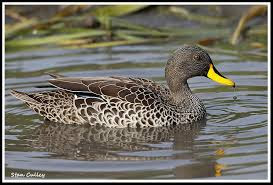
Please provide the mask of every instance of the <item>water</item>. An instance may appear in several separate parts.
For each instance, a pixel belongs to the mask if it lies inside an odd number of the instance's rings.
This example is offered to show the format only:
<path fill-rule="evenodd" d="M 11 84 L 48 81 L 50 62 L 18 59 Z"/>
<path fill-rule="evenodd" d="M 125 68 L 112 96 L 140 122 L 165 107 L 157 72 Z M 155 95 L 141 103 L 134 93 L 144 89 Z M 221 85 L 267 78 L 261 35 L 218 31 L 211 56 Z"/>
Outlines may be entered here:
<path fill-rule="evenodd" d="M 177 43 L 168 44 L 124 46 L 110 48 L 67 50 L 58 48 L 10 53 L 6 53 L 5 74 L 5 175 L 6 179 L 14 179 L 15 174 L 23 175 L 32 174 L 44 174 L 44 179 L 214 179 L 240 180 L 253 179 L 268 179 L 268 91 L 267 84 L 268 66 L 266 58 L 254 58 L 215 54 L 210 55 L 219 71 L 236 82 L 236 91 L 229 87 L 222 86 L 204 77 L 197 77 L 189 80 L 190 88 L 203 100 L 208 112 L 207 121 L 189 126 L 184 126 L 179 128 L 119 129 L 96 128 L 88 126 L 81 127 L 62 125 L 51 123 L 44 123 L 43 119 L 28 108 L 20 101 L 9 95 L 10 89 L 14 89 L 25 92 L 40 91 L 32 86 L 46 85 L 46 80 L 51 78 L 43 72 L 55 72 L 68 76 L 109 76 L 113 75 L 145 77 L 164 84 L 164 66 L 170 52 L 178 47 Z"/>

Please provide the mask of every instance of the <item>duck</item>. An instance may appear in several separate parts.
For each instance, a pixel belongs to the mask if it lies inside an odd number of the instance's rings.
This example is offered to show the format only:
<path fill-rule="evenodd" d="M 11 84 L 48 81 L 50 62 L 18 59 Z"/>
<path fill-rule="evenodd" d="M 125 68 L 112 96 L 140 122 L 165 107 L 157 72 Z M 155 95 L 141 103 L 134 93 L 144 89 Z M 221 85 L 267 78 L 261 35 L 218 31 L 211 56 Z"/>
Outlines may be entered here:
<path fill-rule="evenodd" d="M 192 45 L 183 45 L 170 54 L 165 67 L 165 73 L 166 85 L 145 78 L 137 77 L 108 76 L 106 77 L 68 77 L 56 74 L 48 74 L 54 78 L 47 81 L 54 88 L 49 91 L 45 91 L 29 93 L 21 92 L 12 89 L 10 94 L 22 101 L 31 109 L 48 120 L 52 122 L 67 124 L 85 125 L 85 124 L 119 128 L 132 127 L 153 127 L 172 126 L 184 124 L 190 124 L 205 119 L 207 114 L 206 109 L 203 103 L 191 90 L 188 84 L 187 80 L 197 76 L 203 76 L 221 84 L 228 86 L 235 87 L 235 82 L 221 74 L 214 65 L 207 51 L 198 46 Z"/>

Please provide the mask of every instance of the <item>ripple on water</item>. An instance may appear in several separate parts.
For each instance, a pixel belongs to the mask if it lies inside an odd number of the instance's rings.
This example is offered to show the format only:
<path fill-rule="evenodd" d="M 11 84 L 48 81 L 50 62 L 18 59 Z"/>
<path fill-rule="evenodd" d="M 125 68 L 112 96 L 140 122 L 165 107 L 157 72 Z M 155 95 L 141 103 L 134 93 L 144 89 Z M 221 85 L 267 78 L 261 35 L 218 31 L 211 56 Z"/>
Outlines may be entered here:
<path fill-rule="evenodd" d="M 113 47 L 112 49 L 90 49 L 68 50 L 55 48 L 48 50 L 19 52 L 6 54 L 5 104 L 6 108 L 5 113 L 6 168 L 14 171 L 27 170 L 40 170 L 46 173 L 48 178 L 54 178 L 54 174 L 64 178 L 70 177 L 81 178 L 150 178 L 195 178 L 230 179 L 267 179 L 267 154 L 268 126 L 267 61 L 243 60 L 239 57 L 226 55 L 211 55 L 218 70 L 236 82 L 236 92 L 231 88 L 221 86 L 203 77 L 197 77 L 189 80 L 190 86 L 193 90 L 203 101 L 208 110 L 207 123 L 187 130 L 149 129 L 120 129 L 98 129 L 70 126 L 63 126 L 43 123 L 42 119 L 9 94 L 9 89 L 16 89 L 27 92 L 40 90 L 31 86 L 43 84 L 50 78 L 42 73 L 46 71 L 60 71 L 61 74 L 69 76 L 109 76 L 113 75 L 130 76 L 136 76 L 154 79 L 161 82 L 164 78 L 164 65 L 170 51 L 179 46 L 173 45 L 146 45 Z M 236 96 L 237 100 L 232 99 Z"/>

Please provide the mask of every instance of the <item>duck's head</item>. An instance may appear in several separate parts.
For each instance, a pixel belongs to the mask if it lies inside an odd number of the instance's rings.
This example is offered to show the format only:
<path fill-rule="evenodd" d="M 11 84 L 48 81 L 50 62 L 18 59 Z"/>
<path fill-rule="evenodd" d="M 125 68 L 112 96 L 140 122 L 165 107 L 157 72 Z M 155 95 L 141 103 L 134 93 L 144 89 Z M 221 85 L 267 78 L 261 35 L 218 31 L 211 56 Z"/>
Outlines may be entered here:
<path fill-rule="evenodd" d="M 165 72 L 166 79 L 170 89 L 175 91 L 176 88 L 182 84 L 186 84 L 188 79 L 197 76 L 203 76 L 207 77 L 216 82 L 229 86 L 235 87 L 235 83 L 231 80 L 225 77 L 215 68 L 209 55 L 206 51 L 196 46 L 185 45 L 177 50 L 170 56 L 166 65 Z"/>

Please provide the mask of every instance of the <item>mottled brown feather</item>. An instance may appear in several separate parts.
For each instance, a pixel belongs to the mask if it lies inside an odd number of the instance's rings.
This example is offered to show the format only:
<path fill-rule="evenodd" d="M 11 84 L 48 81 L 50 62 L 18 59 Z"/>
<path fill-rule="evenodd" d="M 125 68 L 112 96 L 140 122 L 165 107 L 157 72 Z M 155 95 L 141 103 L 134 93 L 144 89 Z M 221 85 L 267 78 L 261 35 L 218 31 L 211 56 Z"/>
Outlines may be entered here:
<path fill-rule="evenodd" d="M 54 79 L 48 81 L 53 85 L 60 88 L 70 91 L 81 92 L 90 92 L 99 95 L 103 95 L 120 98 L 124 101 L 127 101 L 133 103 L 141 103 L 146 106 L 151 105 L 155 100 L 160 98 L 161 94 L 160 90 L 168 90 L 163 88 L 158 84 L 150 80 L 141 78 L 130 78 L 115 76 L 111 77 L 97 77 L 79 78 L 67 77 Z M 149 99 L 145 99 L 148 97 L 142 94 L 148 95 Z"/>

